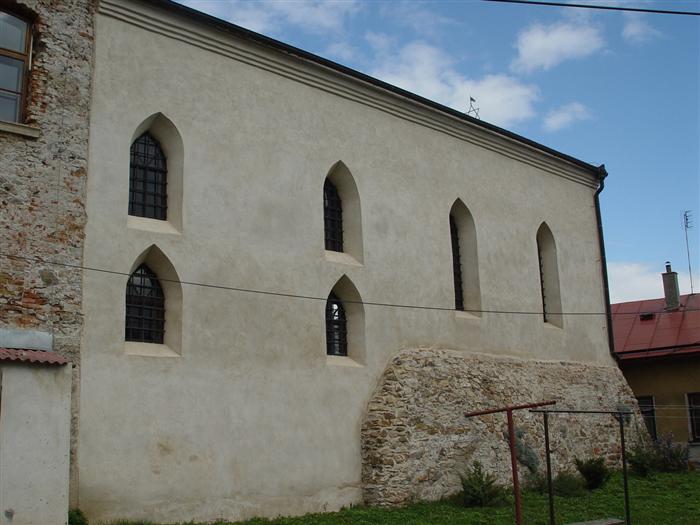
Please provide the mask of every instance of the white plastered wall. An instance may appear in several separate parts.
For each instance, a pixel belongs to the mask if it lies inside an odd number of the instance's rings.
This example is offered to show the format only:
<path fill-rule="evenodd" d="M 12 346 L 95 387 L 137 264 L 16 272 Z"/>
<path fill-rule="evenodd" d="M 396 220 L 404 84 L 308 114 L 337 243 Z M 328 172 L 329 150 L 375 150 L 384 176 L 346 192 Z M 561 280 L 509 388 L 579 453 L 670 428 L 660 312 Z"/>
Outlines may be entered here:
<path fill-rule="evenodd" d="M 360 428 L 367 403 L 390 356 L 401 348 L 435 344 L 466 352 L 610 364 L 604 316 L 579 316 L 567 321 L 565 330 L 542 323 L 541 317 L 484 313 L 480 318 L 460 316 L 453 312 L 364 306 L 365 348 L 361 366 L 335 366 L 325 355 L 324 302 L 335 283 L 345 274 L 365 301 L 452 308 L 454 299 L 448 214 L 457 197 L 463 201 L 474 218 L 478 240 L 481 305 L 486 310 L 542 311 L 535 238 L 539 224 L 547 220 L 557 241 L 563 308 L 569 311 L 604 311 L 592 178 L 572 166 L 539 153 L 509 153 L 515 146 L 496 136 L 487 148 L 435 129 L 455 124 L 432 114 L 430 127 L 400 116 L 400 111 L 420 118 L 422 110 L 270 50 L 255 47 L 154 10 L 147 19 L 127 12 L 147 8 L 126 2 L 105 2 L 98 20 L 91 125 L 85 266 L 127 272 L 142 251 L 155 243 L 184 281 L 313 296 L 321 300 L 297 299 L 188 285 L 182 285 L 181 355 L 166 357 L 127 355 L 124 350 L 124 276 L 85 271 L 79 455 L 81 505 L 93 519 L 134 518 L 174 521 L 290 514 L 333 509 L 360 502 Z M 181 233 L 127 226 L 129 142 L 141 121 L 160 112 L 176 126 L 184 146 Z M 350 168 L 362 203 L 362 263 L 329 259 L 324 252 L 322 187 L 329 168 L 340 160 Z M 336 93 L 329 83 L 381 98 L 386 111 Z M 202 47 L 217 41 L 236 46 L 236 56 L 256 53 L 256 65 Z M 148 25 L 160 18 L 174 26 L 157 25 L 157 33 Z M 183 41 L 207 35 L 198 45 Z M 539 162 L 515 160 L 539 155 Z M 460 123 L 466 135 L 477 132 Z"/>
<path fill-rule="evenodd" d="M 0 525 L 63 525 L 67 524 L 68 506 L 69 452 L 71 382 L 71 366 L 48 367 L 34 365 L 4 364 L 0 366 L 1 391 L 0 396 Z"/>

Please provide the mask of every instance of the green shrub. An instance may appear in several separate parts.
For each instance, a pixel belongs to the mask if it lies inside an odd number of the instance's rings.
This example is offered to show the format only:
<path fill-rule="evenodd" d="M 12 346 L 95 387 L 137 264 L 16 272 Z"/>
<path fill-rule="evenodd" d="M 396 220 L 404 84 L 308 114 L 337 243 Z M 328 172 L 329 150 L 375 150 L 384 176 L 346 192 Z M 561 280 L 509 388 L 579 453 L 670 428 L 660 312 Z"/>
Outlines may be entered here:
<path fill-rule="evenodd" d="M 688 470 L 688 448 L 685 444 L 675 443 L 672 434 L 667 434 L 653 442 L 648 439 L 641 439 L 628 450 L 627 459 L 631 469 L 637 474 L 641 476 L 647 476 L 654 471 L 661 472 L 684 472 Z"/>
<path fill-rule="evenodd" d="M 684 472 L 688 470 L 688 462 L 689 450 L 687 445 L 679 443 L 675 443 L 673 434 L 669 433 L 661 437 L 654 443 L 655 455 L 655 469 L 661 472 Z"/>
<path fill-rule="evenodd" d="M 583 478 L 576 473 L 564 471 L 558 474 L 553 481 L 553 491 L 555 495 L 563 497 L 574 497 L 582 495 L 586 492 L 585 484 Z"/>
<path fill-rule="evenodd" d="M 88 520 L 80 509 L 76 508 L 69 510 L 68 516 L 68 525 L 88 525 Z"/>
<path fill-rule="evenodd" d="M 485 473 L 480 462 L 475 460 L 469 472 L 460 476 L 463 490 L 462 495 L 462 501 L 465 507 L 477 507 L 496 506 L 504 504 L 507 499 L 508 489 L 498 484 L 497 484 L 495 476 Z"/>
<path fill-rule="evenodd" d="M 600 457 L 598 458 L 592 458 L 585 460 L 575 459 L 576 468 L 585 481 L 586 488 L 590 490 L 596 489 L 602 487 L 612 474 L 605 464 L 604 458 Z"/>
<path fill-rule="evenodd" d="M 655 460 L 655 452 L 651 443 L 646 439 L 641 439 L 627 450 L 627 461 L 631 470 L 640 476 L 646 477 L 654 470 Z"/>
<path fill-rule="evenodd" d="M 539 472 L 535 472 L 533 473 L 528 471 L 525 475 L 523 485 L 525 490 L 526 490 L 540 494 L 544 494 L 548 492 L 548 486 L 546 477 L 543 473 Z"/>

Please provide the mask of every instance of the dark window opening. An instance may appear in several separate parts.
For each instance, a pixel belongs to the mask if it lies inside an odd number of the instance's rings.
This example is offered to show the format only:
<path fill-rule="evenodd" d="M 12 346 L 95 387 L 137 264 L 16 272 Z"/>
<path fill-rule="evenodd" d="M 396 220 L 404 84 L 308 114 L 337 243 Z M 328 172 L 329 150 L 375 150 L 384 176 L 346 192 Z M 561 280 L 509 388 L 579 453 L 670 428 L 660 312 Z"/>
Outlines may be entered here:
<path fill-rule="evenodd" d="M 643 418 L 648 431 L 653 440 L 657 440 L 657 434 L 655 416 L 654 400 L 652 396 L 643 396 L 637 398 L 641 414 Z"/>
<path fill-rule="evenodd" d="M 12 122 L 22 122 L 24 118 L 25 103 L 27 94 L 28 74 L 30 65 L 31 43 L 30 25 L 25 21 L 12 14 L 0 10 L 0 120 Z"/>
<path fill-rule="evenodd" d="M 543 317 L 543 321 L 546 322 L 548 321 L 547 306 L 547 302 L 545 286 L 544 272 L 542 250 L 538 240 L 537 246 L 538 254 L 539 268 L 541 288 L 542 309 Z"/>
<path fill-rule="evenodd" d="M 345 310 L 341 300 L 332 292 L 327 300 L 326 309 L 326 332 L 327 354 L 337 356 L 347 356 L 347 322 Z"/>
<path fill-rule="evenodd" d="M 464 297 L 463 290 L 462 271 L 460 253 L 459 236 L 457 226 L 454 218 L 451 214 L 449 217 L 452 250 L 453 272 L 455 299 L 455 309 L 462 311 L 464 310 Z"/>
<path fill-rule="evenodd" d="M 166 158 L 159 143 L 148 133 L 144 133 L 131 145 L 129 198 L 129 215 L 162 220 L 166 220 L 167 204 L 167 167 Z"/>
<path fill-rule="evenodd" d="M 691 427 L 691 441 L 696 442 L 700 442 L 700 393 L 688 394 L 689 414 Z"/>
<path fill-rule="evenodd" d="M 324 216 L 325 238 L 325 249 L 330 251 L 343 252 L 343 247 L 342 207 L 340 196 L 336 187 L 333 183 L 326 179 L 324 186 Z"/>
<path fill-rule="evenodd" d="M 162 344 L 164 339 L 165 311 L 165 297 L 161 286 L 156 275 L 146 265 L 142 263 L 128 279 L 126 294 L 126 309 L 125 340 L 129 341 Z"/>

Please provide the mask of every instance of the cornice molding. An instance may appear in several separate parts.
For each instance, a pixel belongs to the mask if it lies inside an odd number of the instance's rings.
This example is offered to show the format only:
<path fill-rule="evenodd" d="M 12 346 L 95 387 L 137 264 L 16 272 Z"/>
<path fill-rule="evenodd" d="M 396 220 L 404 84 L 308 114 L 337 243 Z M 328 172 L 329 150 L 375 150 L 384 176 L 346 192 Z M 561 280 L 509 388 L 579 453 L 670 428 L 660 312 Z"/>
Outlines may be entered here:
<path fill-rule="evenodd" d="M 102 15 L 246 64 L 378 110 L 402 119 L 481 147 L 571 181 L 594 189 L 598 187 L 598 180 L 591 173 L 572 163 L 509 137 L 462 120 L 397 94 L 303 58 L 233 36 L 190 20 L 186 27 L 177 17 L 158 8 L 127 0 L 100 0 L 98 12 Z"/>

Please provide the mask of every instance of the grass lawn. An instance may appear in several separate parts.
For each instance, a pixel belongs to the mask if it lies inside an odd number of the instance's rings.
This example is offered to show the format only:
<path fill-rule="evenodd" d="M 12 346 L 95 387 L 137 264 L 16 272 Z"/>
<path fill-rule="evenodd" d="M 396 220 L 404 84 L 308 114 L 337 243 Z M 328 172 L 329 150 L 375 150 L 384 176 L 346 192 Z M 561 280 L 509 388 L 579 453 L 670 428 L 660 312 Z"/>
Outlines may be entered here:
<path fill-rule="evenodd" d="M 510 525 L 514 523 L 512 507 L 466 509 L 451 501 L 424 503 L 398 509 L 383 509 L 367 507 L 356 507 L 335 513 L 313 514 L 295 518 L 257 519 L 237 523 L 238 525 L 405 525 Z M 647 479 L 630 476 L 631 517 L 633 525 L 700 525 L 700 473 L 657 474 Z M 557 524 L 562 524 L 611 517 L 624 518 L 622 476 L 616 473 L 603 488 L 589 493 L 585 496 L 568 498 L 555 497 Z M 548 525 L 548 505 L 546 495 L 525 492 L 523 496 L 524 524 L 529 525 Z M 111 525 L 152 525 L 139 522 L 115 522 Z"/>

